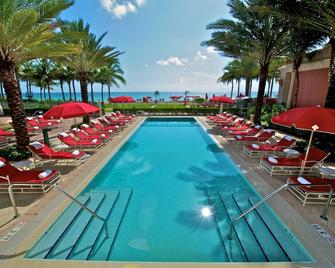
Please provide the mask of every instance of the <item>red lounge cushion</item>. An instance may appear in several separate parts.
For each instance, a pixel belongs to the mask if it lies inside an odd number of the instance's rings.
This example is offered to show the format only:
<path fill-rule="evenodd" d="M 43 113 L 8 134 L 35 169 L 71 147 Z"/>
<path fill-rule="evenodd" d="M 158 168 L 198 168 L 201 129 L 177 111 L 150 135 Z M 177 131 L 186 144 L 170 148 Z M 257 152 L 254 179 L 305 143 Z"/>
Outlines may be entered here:
<path fill-rule="evenodd" d="M 327 186 L 308 186 L 308 184 L 299 186 L 298 187 L 306 192 L 324 192 L 326 193 L 330 191 L 329 187 Z M 309 178 L 304 178 L 312 184 L 331 184 L 335 189 L 335 180 L 318 178 L 311 178 L 307 177 Z M 291 177 L 290 179 L 292 183 L 297 184 L 302 184 L 298 181 L 298 177 Z"/>

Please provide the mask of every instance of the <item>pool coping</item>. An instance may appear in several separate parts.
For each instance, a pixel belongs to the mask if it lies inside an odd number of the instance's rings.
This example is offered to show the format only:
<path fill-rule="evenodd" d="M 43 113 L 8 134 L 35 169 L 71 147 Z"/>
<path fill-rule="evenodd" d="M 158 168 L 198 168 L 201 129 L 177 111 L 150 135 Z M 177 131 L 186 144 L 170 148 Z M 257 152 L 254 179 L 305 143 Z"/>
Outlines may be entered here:
<path fill-rule="evenodd" d="M 329 262 L 324 262 L 324 258 L 327 258 L 332 255 L 327 246 L 325 241 L 320 241 L 320 237 L 313 237 L 312 241 L 323 247 L 323 251 L 328 254 L 321 254 L 320 249 L 313 248 L 310 241 L 305 243 L 306 237 L 300 235 L 284 220 L 283 220 L 311 254 L 316 261 L 315 263 L 212 263 L 172 262 L 167 263 L 153 262 L 120 262 L 82 261 L 46 260 L 27 259 L 23 257 L 24 253 L 32 247 L 51 224 L 69 204 L 69 200 L 64 199 L 61 193 L 58 193 L 50 202 L 41 209 L 31 222 L 25 224 L 23 228 L 19 231 L 19 235 L 14 237 L 10 258 L 0 261 L 2 267 L 46 267 L 57 267 L 61 266 L 68 267 L 75 267 L 85 263 L 85 267 L 119 267 L 137 268 L 154 267 L 173 267 L 180 266 L 193 268 L 191 267 L 245 267 L 247 266 L 264 267 L 327 267 L 332 264 Z M 110 143 L 95 155 L 95 159 L 83 167 L 78 168 L 74 171 L 64 176 L 65 180 L 72 180 L 71 184 L 67 185 L 65 190 L 74 196 L 78 195 L 101 169 L 118 151 L 121 147 L 136 131 L 140 127 L 147 117 L 138 117 L 135 123 L 126 135 L 119 137 L 116 144 Z M 283 205 L 279 205 L 285 200 L 276 199 L 275 209 L 269 201 L 270 205 L 281 219 L 285 219 L 287 214 L 282 211 Z M 208 130 L 196 116 L 187 116 L 195 119 L 212 139 L 222 148 L 225 149 L 218 140 L 211 134 L 206 131 Z M 248 177 L 249 181 L 261 195 L 262 191 L 256 187 Z M 282 212 L 284 215 L 280 215 L 276 207 L 280 207 Z M 234 159 L 232 159 L 238 166 L 240 163 Z M 288 215 L 294 215 L 293 211 L 289 211 Z M 304 226 L 303 230 L 309 230 Z M 285 206 L 290 206 L 286 202 Z M 174 116 L 177 117 L 186 117 L 184 116 Z M 113 149 L 108 152 L 107 149 Z"/>

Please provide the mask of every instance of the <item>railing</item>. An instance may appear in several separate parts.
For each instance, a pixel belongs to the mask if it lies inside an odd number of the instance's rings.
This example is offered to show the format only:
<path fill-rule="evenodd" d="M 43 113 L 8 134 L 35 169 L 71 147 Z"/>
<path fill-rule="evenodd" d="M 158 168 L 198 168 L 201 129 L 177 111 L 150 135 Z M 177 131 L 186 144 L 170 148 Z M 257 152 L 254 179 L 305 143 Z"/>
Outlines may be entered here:
<path fill-rule="evenodd" d="M 330 188 L 329 193 L 326 205 L 325 206 L 323 213 L 320 217 L 321 219 L 328 220 L 327 218 L 327 214 L 330 206 L 333 194 L 333 190 L 332 185 L 328 184 L 293 184 L 288 181 L 288 182 L 275 190 L 261 200 L 251 207 L 245 211 L 240 215 L 231 221 L 228 236 L 227 234 L 227 239 L 232 240 L 233 234 L 233 230 L 234 224 L 242 218 L 243 218 L 258 207 L 263 204 L 268 200 L 283 190 L 287 188 L 301 186 L 326 186 Z"/>
<path fill-rule="evenodd" d="M 94 217 L 103 222 L 103 226 L 105 230 L 106 236 L 107 237 L 109 237 L 109 231 L 107 225 L 107 220 L 103 218 L 98 215 L 93 211 L 79 201 L 74 197 L 72 196 L 62 189 L 55 184 L 37 184 L 40 186 L 49 186 L 55 189 L 56 189 L 62 193 L 82 208 L 86 210 L 88 212 Z M 14 210 L 14 218 L 18 217 L 19 215 L 16 204 L 13 191 L 12 188 L 16 186 L 27 186 L 27 184 L 12 184 L 8 187 L 8 191 L 12 206 Z"/>

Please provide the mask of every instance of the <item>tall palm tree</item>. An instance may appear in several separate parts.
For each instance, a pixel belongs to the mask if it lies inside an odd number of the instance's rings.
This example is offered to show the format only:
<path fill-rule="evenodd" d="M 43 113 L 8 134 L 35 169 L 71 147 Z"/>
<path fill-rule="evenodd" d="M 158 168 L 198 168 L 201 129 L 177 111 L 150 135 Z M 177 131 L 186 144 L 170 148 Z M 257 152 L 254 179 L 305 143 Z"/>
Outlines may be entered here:
<path fill-rule="evenodd" d="M 87 80 L 90 85 L 91 101 L 93 104 L 94 100 L 94 89 L 93 85 L 96 81 L 97 82 L 99 70 L 97 69 L 93 69 L 95 70 L 90 71 L 88 75 Z"/>
<path fill-rule="evenodd" d="M 80 46 L 80 54 L 72 56 L 67 58 L 66 62 L 75 72 L 79 80 L 80 84 L 82 100 L 84 102 L 88 102 L 88 93 L 87 86 L 89 73 L 93 70 L 115 62 L 120 54 L 123 53 L 114 50 L 116 48 L 107 46 L 103 47 L 101 42 L 107 33 L 102 34 L 100 37 L 96 37 L 95 35 L 90 32 L 90 24 L 84 24 L 83 20 L 79 19 L 78 21 L 67 23 L 66 27 L 63 28 L 63 32 L 66 33 L 67 31 L 76 32 L 82 35 L 83 37 L 75 41 L 74 43 Z M 89 117 L 84 117 L 84 122 L 89 122 Z"/>
<path fill-rule="evenodd" d="M 65 67 L 61 64 L 56 62 L 55 64 L 54 62 L 54 67 L 51 74 L 53 78 L 54 79 L 59 81 L 59 83 L 62 95 L 62 98 L 65 103 L 66 99 L 64 91 L 64 84 L 67 79 L 66 73 L 65 71 Z"/>
<path fill-rule="evenodd" d="M 25 150 L 29 142 L 29 137 L 26 125 L 26 115 L 22 99 L 20 95 L 20 85 L 17 78 L 16 72 L 20 64 L 38 58 L 63 56 L 67 54 L 76 52 L 78 50 L 73 46 L 58 42 L 58 35 L 55 31 L 58 26 L 54 19 L 64 10 L 72 5 L 74 1 L 68 0 L 0 0 L 0 75 L 3 81 L 4 88 L 6 93 L 11 117 L 15 133 L 18 150 Z"/>
<path fill-rule="evenodd" d="M 234 81 L 236 78 L 236 74 L 234 64 L 232 64 L 232 62 L 225 66 L 223 75 L 218 78 L 217 82 L 226 83 L 227 83 L 227 85 L 231 84 L 231 90 L 230 95 L 231 99 L 233 97 L 234 85 Z"/>
<path fill-rule="evenodd" d="M 214 30 L 210 40 L 203 43 L 204 45 L 213 46 L 223 55 L 236 58 L 240 58 L 251 53 L 256 53 L 259 66 L 259 83 L 255 113 L 255 122 L 260 123 L 263 101 L 267 79 L 269 66 L 272 58 L 283 54 L 287 48 L 286 40 L 288 33 L 287 24 L 285 20 L 271 14 L 262 10 L 267 2 L 266 0 L 229 0 L 228 5 L 234 20 L 221 19 L 207 26 L 208 30 Z"/>
<path fill-rule="evenodd" d="M 154 90 L 155 100 L 156 101 L 157 101 L 158 97 L 160 94 L 160 93 L 157 89 L 155 92 Z"/>
<path fill-rule="evenodd" d="M 42 81 L 42 83 L 40 83 L 45 85 L 44 90 L 48 90 L 48 101 L 52 102 L 51 101 L 51 91 L 52 87 L 55 83 L 54 80 L 55 76 L 54 75 L 55 69 L 54 64 L 51 60 L 47 59 L 41 59 L 36 61 L 35 68 L 35 79 L 38 79 Z M 45 99 L 46 101 L 46 96 Z"/>

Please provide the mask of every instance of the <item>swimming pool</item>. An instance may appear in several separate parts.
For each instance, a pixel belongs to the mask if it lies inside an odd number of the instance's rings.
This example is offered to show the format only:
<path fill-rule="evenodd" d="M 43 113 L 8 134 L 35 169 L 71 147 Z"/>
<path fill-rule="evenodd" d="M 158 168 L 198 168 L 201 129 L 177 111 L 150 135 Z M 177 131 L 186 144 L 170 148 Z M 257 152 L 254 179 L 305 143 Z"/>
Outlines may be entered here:
<path fill-rule="evenodd" d="M 229 222 L 259 199 L 259 196 L 237 167 L 202 128 L 194 118 L 148 118 L 137 130 L 110 161 L 105 165 L 78 197 L 80 201 L 101 216 L 108 219 L 109 238 L 105 236 L 103 224 L 75 204 L 69 206 L 42 236 L 25 257 L 39 259 L 54 259 L 116 261 L 161 262 L 309 262 L 313 260 L 303 247 L 266 204 L 235 224 L 233 240 L 228 240 L 226 236 L 229 230 Z"/>

